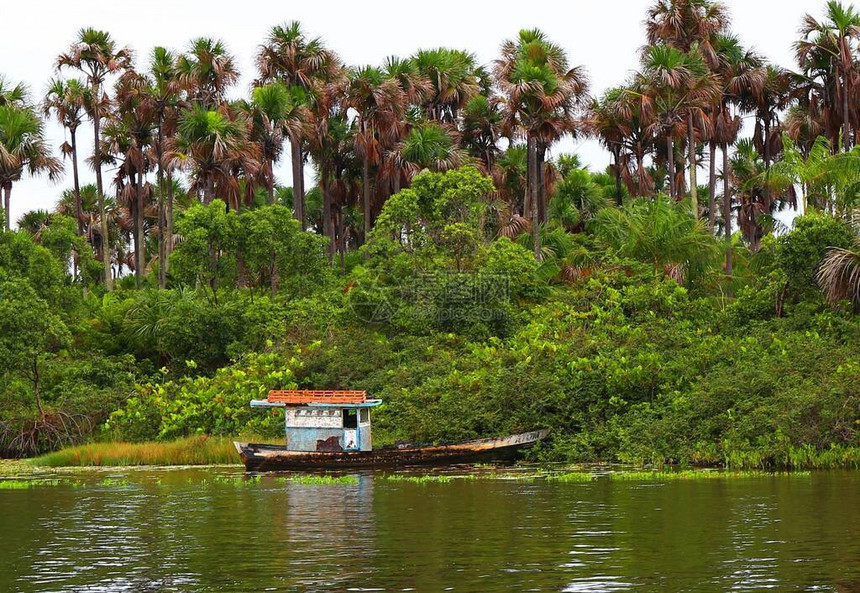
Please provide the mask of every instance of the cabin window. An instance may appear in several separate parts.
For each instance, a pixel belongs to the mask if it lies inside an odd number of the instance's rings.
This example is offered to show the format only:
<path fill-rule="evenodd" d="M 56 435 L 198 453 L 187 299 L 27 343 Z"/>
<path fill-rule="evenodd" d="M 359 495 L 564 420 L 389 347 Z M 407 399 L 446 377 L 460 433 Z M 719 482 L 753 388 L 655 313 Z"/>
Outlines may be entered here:
<path fill-rule="evenodd" d="M 357 428 L 358 424 L 358 420 L 357 411 L 354 409 L 343 409 L 343 428 L 352 429 Z"/>
<path fill-rule="evenodd" d="M 369 410 L 366 408 L 361 408 L 359 412 L 359 419 L 361 424 L 365 424 L 369 423 Z"/>

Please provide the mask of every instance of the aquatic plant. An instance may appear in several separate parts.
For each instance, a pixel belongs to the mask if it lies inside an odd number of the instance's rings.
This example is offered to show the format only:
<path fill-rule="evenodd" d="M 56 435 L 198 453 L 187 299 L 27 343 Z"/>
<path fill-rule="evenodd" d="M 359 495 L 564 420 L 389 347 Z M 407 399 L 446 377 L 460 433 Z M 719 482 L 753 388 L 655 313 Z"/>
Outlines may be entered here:
<path fill-rule="evenodd" d="M 613 481 L 693 481 L 719 479 L 727 480 L 771 477 L 775 476 L 797 478 L 811 476 L 810 472 L 777 472 L 755 471 L 732 471 L 710 470 L 680 470 L 678 471 L 628 471 L 608 474 L 608 478 Z"/>
<path fill-rule="evenodd" d="M 546 477 L 547 481 L 568 482 L 591 482 L 597 480 L 597 475 L 587 472 L 568 472 L 570 473 L 552 474 L 547 474 Z"/>
<path fill-rule="evenodd" d="M 297 474 L 297 475 L 277 477 L 276 481 L 286 483 L 308 485 L 351 485 L 358 484 L 359 480 L 357 476 L 349 475 L 339 476 L 321 475 L 323 476 Z"/>
<path fill-rule="evenodd" d="M 454 480 L 454 476 L 442 475 L 432 475 L 414 476 L 398 474 L 388 474 L 381 477 L 381 479 L 393 482 L 401 482 L 425 485 L 432 483 L 449 483 Z"/>
<path fill-rule="evenodd" d="M 60 486 L 61 481 L 56 479 L 50 480 L 37 480 L 0 480 L 0 490 L 23 490 L 39 487 Z"/>
<path fill-rule="evenodd" d="M 100 481 L 98 485 L 102 486 L 111 487 L 117 487 L 128 486 L 130 482 L 126 479 L 122 479 L 112 478 L 108 477 Z"/>
<path fill-rule="evenodd" d="M 226 475 L 220 474 L 214 476 L 212 479 L 213 483 L 220 484 L 224 484 L 240 486 L 248 486 L 258 484 L 261 482 L 261 475 L 248 475 L 244 474 L 236 475 Z"/>

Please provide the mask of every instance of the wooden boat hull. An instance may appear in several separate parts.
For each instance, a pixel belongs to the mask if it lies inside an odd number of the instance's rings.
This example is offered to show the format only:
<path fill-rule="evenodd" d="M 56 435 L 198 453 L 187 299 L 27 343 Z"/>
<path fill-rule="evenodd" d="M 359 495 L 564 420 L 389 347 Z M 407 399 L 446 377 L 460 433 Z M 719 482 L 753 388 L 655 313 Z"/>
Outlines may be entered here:
<path fill-rule="evenodd" d="M 383 468 L 403 466 L 436 465 L 514 460 L 521 451 L 534 445 L 548 435 L 547 429 L 500 438 L 483 439 L 453 444 L 420 446 L 410 445 L 386 447 L 375 451 L 302 452 L 289 450 L 284 446 L 235 442 L 234 444 L 248 471 L 269 471 L 317 469 Z"/>

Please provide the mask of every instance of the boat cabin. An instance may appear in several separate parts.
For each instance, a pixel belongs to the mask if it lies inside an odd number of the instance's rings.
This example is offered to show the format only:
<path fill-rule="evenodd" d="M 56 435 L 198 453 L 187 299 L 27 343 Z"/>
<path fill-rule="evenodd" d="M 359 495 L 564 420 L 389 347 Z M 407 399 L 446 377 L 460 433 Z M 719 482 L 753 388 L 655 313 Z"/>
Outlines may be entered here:
<path fill-rule="evenodd" d="M 285 408 L 285 420 L 286 447 L 288 451 L 317 452 L 372 451 L 370 408 L 380 405 L 382 400 L 368 399 L 365 391 L 272 390 L 266 400 L 251 400 L 251 408 Z"/>

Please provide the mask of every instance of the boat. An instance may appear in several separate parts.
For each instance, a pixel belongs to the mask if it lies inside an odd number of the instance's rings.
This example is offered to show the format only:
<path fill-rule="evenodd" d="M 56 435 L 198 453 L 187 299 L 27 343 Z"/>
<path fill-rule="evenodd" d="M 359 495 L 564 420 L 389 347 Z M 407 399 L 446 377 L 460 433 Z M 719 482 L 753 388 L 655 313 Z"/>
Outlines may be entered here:
<path fill-rule="evenodd" d="M 404 466 L 438 465 L 515 460 L 523 450 L 533 446 L 548 435 L 549 430 L 538 430 L 510 436 L 480 439 L 450 444 L 418 444 L 400 443 L 376 449 L 372 449 L 370 409 L 382 404 L 381 400 L 368 398 L 365 391 L 271 390 L 265 400 L 251 400 L 252 408 L 284 408 L 286 444 L 280 445 L 233 442 L 248 471 L 270 471 L 316 469 L 388 468 Z"/>

